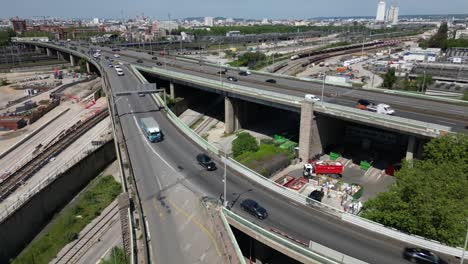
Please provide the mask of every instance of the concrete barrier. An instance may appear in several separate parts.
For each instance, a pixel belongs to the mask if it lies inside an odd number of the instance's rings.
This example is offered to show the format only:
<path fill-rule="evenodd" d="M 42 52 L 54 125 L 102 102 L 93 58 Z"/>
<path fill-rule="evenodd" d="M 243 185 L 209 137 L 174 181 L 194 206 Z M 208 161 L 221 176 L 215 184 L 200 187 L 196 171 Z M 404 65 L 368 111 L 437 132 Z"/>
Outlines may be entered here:
<path fill-rule="evenodd" d="M 24 203 L 0 223 L 0 263 L 7 263 L 21 252 L 42 229 L 58 211 L 66 205 L 96 176 L 115 160 L 116 154 L 113 141 L 110 141 L 94 151 L 69 169 L 64 172 Z"/>

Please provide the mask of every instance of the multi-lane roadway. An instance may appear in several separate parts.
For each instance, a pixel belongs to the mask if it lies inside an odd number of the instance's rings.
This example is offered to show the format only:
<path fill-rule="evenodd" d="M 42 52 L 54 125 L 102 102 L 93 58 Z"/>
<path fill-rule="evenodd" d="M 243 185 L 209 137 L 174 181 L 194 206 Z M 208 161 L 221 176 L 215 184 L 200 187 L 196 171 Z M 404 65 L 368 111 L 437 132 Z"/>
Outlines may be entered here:
<path fill-rule="evenodd" d="M 195 156 L 202 151 L 171 124 L 150 96 L 141 97 L 136 94 L 117 98 L 116 102 L 135 175 L 149 228 L 152 259 L 157 263 L 192 263 L 193 259 L 183 237 L 192 235 L 188 233 L 181 233 L 174 219 L 184 215 L 175 213 L 177 209 L 176 202 L 167 201 L 165 197 L 176 197 L 182 188 L 191 192 L 192 198 L 206 196 L 219 197 L 223 190 L 223 174 L 222 165 L 217 171 L 207 172 L 196 163 Z M 405 263 L 400 256 L 405 245 L 398 241 L 345 223 L 316 209 L 299 205 L 257 186 L 234 172 L 228 170 L 228 200 L 232 202 L 232 210 L 265 227 L 279 230 L 307 243 L 311 240 L 355 258 L 371 263 Z M 137 123 L 138 118 L 152 116 L 157 120 L 165 135 L 164 141 L 157 143 L 149 143 L 143 135 Z M 126 68 L 124 76 L 117 76 L 113 69 L 106 68 L 113 92 L 134 90 L 139 80 Z M 269 211 L 269 218 L 261 222 L 245 214 L 239 207 L 240 200 L 253 197 Z M 181 203 L 187 198 L 183 197 L 177 202 Z"/>
<path fill-rule="evenodd" d="M 424 122 L 432 123 L 450 127 L 456 132 L 468 132 L 467 128 L 468 124 L 468 104 L 460 104 L 431 100 L 380 92 L 329 85 L 325 85 L 324 92 L 324 100 L 328 102 L 351 107 L 355 107 L 358 99 L 365 99 L 380 103 L 385 103 L 391 105 L 396 111 L 395 115 Z M 289 78 L 273 77 L 276 81 L 276 84 L 267 83 L 266 80 L 272 78 L 271 76 L 259 74 L 253 74 L 249 76 L 239 76 L 237 71 L 233 70 L 228 70 L 227 74 L 220 76 L 222 80 L 228 83 L 227 76 L 234 76 L 239 80 L 236 84 L 272 91 L 288 95 L 292 95 L 302 97 L 308 93 L 321 96 L 322 90 L 322 84 L 318 83 Z M 140 52 L 126 50 L 117 52 L 122 55 L 121 59 L 136 64 L 137 57 L 143 59 L 143 63 L 138 63 L 145 66 L 165 68 L 172 71 L 181 72 L 215 80 L 220 80 L 219 74 L 220 68 L 213 66 L 188 62 L 174 59 L 171 57 L 158 56 L 158 61 L 162 63 L 162 66 L 157 66 L 151 58 L 155 56 Z"/>

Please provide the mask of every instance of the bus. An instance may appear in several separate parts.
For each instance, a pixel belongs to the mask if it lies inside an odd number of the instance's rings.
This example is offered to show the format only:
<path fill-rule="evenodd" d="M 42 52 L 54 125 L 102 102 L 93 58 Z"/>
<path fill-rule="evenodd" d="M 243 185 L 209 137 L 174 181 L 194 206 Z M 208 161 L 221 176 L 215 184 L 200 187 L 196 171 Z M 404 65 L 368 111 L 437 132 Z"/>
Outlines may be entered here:
<path fill-rule="evenodd" d="M 163 140 L 163 136 L 162 132 L 159 127 L 158 123 L 151 117 L 140 118 L 140 126 L 144 133 L 147 138 L 152 142 L 158 142 Z"/>

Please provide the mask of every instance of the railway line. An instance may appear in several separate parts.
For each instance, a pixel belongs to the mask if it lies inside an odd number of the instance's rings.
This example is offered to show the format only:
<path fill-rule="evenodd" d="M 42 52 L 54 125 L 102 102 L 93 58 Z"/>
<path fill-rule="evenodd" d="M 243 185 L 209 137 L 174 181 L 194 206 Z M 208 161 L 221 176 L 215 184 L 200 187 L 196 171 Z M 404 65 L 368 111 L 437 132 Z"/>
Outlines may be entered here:
<path fill-rule="evenodd" d="M 81 136 L 109 115 L 107 110 L 102 110 L 84 121 L 79 121 L 69 128 L 61 132 L 56 139 L 45 146 L 42 146 L 42 151 L 36 150 L 33 157 L 22 166 L 4 177 L 0 183 L 0 202 L 4 200 L 13 192 L 35 173 L 49 162 L 54 157 L 74 142 Z"/>

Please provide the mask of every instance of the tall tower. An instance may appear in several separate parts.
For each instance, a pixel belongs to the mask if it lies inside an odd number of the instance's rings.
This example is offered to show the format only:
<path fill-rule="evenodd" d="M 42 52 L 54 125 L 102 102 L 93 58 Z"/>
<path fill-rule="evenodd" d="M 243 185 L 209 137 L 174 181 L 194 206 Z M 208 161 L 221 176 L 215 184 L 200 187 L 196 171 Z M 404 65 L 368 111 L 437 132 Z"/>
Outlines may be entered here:
<path fill-rule="evenodd" d="M 376 22 L 385 22 L 385 20 L 386 4 L 385 0 L 380 0 L 378 4 L 376 18 Z"/>
<path fill-rule="evenodd" d="M 387 22 L 392 24 L 394 25 L 398 24 L 399 8 L 398 6 L 394 6 L 392 5 L 389 9 L 387 17 Z"/>

